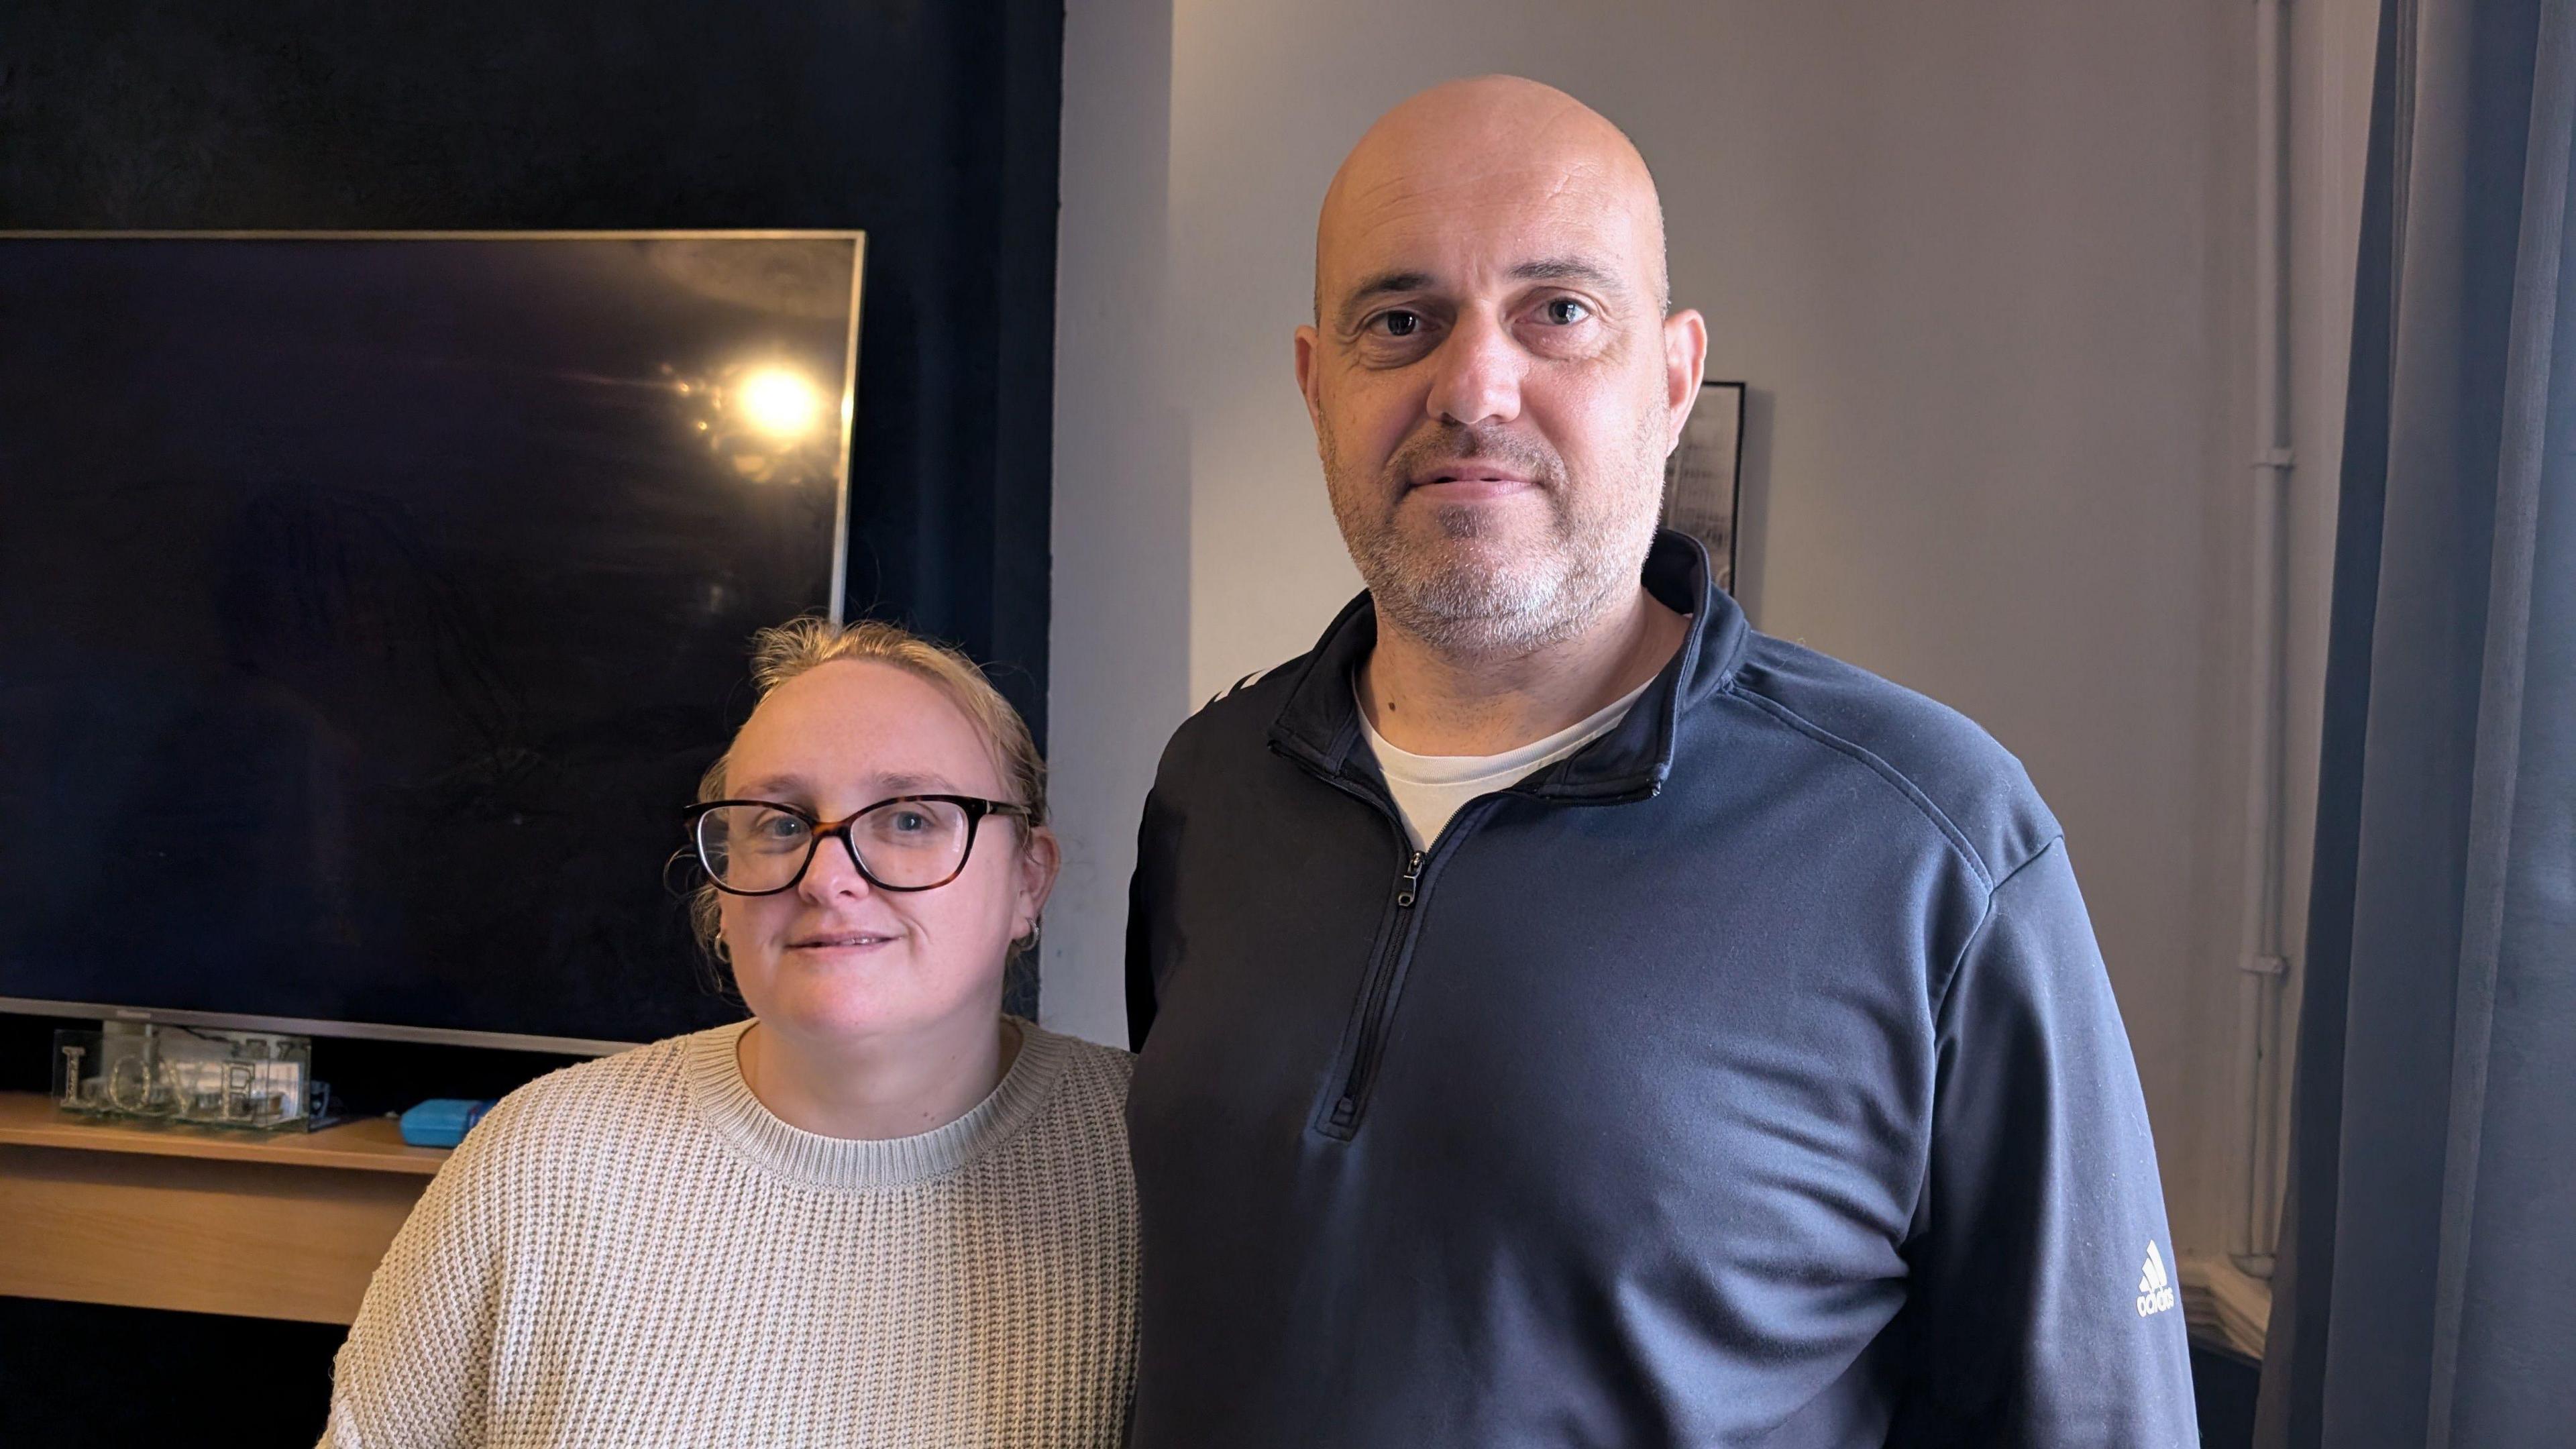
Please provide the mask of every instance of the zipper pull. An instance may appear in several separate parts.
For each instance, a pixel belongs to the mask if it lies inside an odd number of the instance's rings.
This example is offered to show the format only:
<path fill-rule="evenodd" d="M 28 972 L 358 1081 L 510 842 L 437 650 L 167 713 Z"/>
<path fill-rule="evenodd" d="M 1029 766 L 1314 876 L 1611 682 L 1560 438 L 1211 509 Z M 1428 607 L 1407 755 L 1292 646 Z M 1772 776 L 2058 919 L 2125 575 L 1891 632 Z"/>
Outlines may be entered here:
<path fill-rule="evenodd" d="M 1398 884 L 1395 904 L 1400 908 L 1409 908 L 1415 904 L 1417 886 L 1423 859 L 1423 853 L 1415 850 L 1410 856 Z"/>

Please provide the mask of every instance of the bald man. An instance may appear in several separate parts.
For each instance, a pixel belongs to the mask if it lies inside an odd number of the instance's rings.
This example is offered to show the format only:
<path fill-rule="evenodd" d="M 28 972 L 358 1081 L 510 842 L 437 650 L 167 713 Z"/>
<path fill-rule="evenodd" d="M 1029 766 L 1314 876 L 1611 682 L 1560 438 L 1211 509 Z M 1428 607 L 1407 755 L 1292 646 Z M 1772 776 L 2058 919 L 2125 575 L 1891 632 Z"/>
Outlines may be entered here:
<path fill-rule="evenodd" d="M 1129 1111 L 1143 1238 L 1142 1335 L 1132 1443 L 1144 1449 L 1445 1445 L 2190 1446 L 2197 1438 L 2155 1159 L 2134 1066 L 2058 828 L 2016 761 L 1965 718 L 1867 674 L 1751 630 L 1692 539 L 1657 531 L 1663 464 L 1702 381 L 1704 322 L 1667 304 L 1660 203 L 1627 138 L 1571 97 L 1525 80 L 1488 78 L 1429 90 L 1380 119 L 1332 180 L 1317 231 L 1315 314 L 1294 347 L 1333 511 L 1367 587 L 1305 656 L 1239 684 L 1174 735 L 1145 811 L 1130 923 L 1130 1016 L 1141 1046 Z"/>

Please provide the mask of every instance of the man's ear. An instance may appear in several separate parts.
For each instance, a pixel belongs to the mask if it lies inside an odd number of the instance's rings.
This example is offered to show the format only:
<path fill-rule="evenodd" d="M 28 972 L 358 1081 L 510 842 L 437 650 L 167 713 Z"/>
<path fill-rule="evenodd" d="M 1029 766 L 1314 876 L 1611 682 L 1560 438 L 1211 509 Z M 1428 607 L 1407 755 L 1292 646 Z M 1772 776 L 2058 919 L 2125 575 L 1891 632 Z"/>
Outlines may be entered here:
<path fill-rule="evenodd" d="M 1308 412 L 1311 426 L 1315 429 L 1320 455 L 1323 432 L 1320 409 L 1320 338 L 1317 328 L 1311 325 L 1301 325 L 1294 332 L 1294 369 L 1297 382 Z"/>
<path fill-rule="evenodd" d="M 1704 377 L 1708 345 L 1708 330 L 1703 316 L 1693 308 L 1674 311 L 1662 324 L 1665 378 L 1670 422 L 1666 453 L 1677 446 L 1690 411 L 1698 399 Z"/>

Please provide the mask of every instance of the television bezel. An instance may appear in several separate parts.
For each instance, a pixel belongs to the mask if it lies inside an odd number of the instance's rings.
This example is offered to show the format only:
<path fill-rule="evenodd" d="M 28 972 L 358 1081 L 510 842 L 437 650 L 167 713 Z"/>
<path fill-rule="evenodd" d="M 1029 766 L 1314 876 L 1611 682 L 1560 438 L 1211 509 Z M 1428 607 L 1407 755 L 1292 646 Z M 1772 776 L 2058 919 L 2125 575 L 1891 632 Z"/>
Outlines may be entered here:
<path fill-rule="evenodd" d="M 0 241 L 350 242 L 585 242 L 706 240 L 847 242 L 851 248 L 851 281 L 839 406 L 840 434 L 833 475 L 835 497 L 828 616 L 837 624 L 845 617 L 856 386 L 867 232 L 854 229 L 369 230 L 169 229 L 0 229 Z M 327 1019 L 164 1008 L 0 995 L 0 1012 L 46 1017 L 283 1033 L 340 1039 L 378 1040 L 595 1057 L 627 1049 L 637 1042 Z"/>

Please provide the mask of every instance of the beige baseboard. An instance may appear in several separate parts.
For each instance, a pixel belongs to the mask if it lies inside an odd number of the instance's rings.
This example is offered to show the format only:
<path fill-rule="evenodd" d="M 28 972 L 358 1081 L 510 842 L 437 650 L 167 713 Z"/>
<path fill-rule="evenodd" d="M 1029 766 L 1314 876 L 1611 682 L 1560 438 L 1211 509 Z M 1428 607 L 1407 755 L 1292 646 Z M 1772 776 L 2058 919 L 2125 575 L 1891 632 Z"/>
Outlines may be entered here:
<path fill-rule="evenodd" d="M 2180 1293 L 2186 1319 L 2193 1334 L 2258 1360 L 2263 1356 L 2272 1297 L 2268 1282 L 2242 1272 L 2222 1254 L 2183 1254 L 2178 1258 Z"/>

